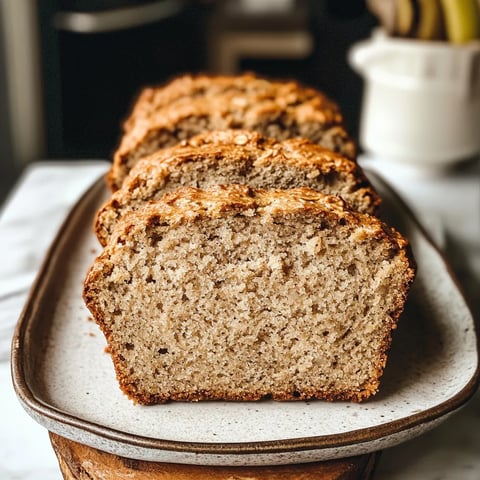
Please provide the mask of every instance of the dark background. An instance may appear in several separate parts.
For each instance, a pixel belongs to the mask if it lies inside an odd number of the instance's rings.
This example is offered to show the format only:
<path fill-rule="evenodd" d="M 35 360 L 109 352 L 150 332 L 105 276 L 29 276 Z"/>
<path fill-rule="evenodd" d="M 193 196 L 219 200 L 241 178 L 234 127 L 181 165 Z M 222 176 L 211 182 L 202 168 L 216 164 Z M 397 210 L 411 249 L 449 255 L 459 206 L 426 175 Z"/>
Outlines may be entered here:
<path fill-rule="evenodd" d="M 121 123 L 127 114 L 136 95 L 143 86 L 163 83 L 176 75 L 187 72 L 217 73 L 210 70 L 212 50 L 210 42 L 222 31 L 269 31 L 286 32 L 292 29 L 302 29 L 312 36 L 314 47 L 310 55 L 299 59 L 273 58 L 243 58 L 239 66 L 239 71 L 249 70 L 265 76 L 281 78 L 293 78 L 324 91 L 339 103 L 351 135 L 357 137 L 363 83 L 347 63 L 347 53 L 353 43 L 368 37 L 377 22 L 367 10 L 364 0 L 297 0 L 298 8 L 290 15 L 284 17 L 268 14 L 247 18 L 225 14 L 229 0 L 186 1 L 180 12 L 168 18 L 138 27 L 103 33 L 80 33 L 53 28 L 53 20 L 59 11 L 88 12 L 149 3 L 149 0 L 42 0 L 39 4 L 39 16 L 41 78 L 31 80 L 41 82 L 45 138 L 43 151 L 38 154 L 43 159 L 110 158 L 119 141 Z M 8 150 L 8 140 L 0 144 L 0 174 L 5 186 L 18 172 L 13 152 Z M 4 138 L 9 116 L 7 111 L 0 125 Z"/>

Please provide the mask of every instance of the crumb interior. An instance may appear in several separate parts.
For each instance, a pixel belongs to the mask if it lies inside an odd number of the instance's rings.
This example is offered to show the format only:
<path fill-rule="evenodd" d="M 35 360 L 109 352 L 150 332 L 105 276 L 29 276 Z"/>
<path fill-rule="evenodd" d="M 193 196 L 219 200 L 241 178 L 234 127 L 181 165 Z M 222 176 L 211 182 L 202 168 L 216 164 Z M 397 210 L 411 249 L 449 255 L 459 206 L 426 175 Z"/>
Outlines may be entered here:
<path fill-rule="evenodd" d="M 231 399 L 258 399 L 268 396 L 276 399 L 345 398 L 361 399 L 376 390 L 390 340 L 392 306 L 397 305 L 399 292 L 403 290 L 403 275 L 390 248 L 381 243 L 355 241 L 353 227 L 346 225 L 326 229 L 318 219 L 294 215 L 271 220 L 246 214 L 219 219 L 198 220 L 172 228 L 154 227 L 131 244 L 119 245 L 110 259 L 111 269 L 97 286 L 97 306 L 103 313 L 105 330 L 117 359 L 117 374 L 125 389 L 138 395 L 142 404 L 166 400 Z"/>

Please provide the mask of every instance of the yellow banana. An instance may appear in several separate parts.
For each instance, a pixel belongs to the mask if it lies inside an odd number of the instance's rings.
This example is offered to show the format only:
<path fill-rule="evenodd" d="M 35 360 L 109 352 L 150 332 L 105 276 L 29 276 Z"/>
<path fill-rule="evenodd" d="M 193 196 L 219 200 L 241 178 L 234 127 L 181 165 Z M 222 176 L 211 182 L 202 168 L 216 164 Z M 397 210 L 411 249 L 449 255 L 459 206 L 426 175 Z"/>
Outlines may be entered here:
<path fill-rule="evenodd" d="M 478 4 L 478 0 L 441 0 L 446 31 L 448 40 L 453 43 L 460 44 L 465 43 L 480 37 L 480 8 Z"/>
<path fill-rule="evenodd" d="M 395 7 L 395 34 L 402 37 L 410 37 L 413 33 L 416 21 L 416 10 L 415 5 L 413 0 L 396 0 Z"/>
<path fill-rule="evenodd" d="M 418 22 L 414 36 L 419 39 L 424 40 L 439 40 L 444 38 L 444 23 L 442 7 L 439 0 L 417 0 L 418 6 Z"/>

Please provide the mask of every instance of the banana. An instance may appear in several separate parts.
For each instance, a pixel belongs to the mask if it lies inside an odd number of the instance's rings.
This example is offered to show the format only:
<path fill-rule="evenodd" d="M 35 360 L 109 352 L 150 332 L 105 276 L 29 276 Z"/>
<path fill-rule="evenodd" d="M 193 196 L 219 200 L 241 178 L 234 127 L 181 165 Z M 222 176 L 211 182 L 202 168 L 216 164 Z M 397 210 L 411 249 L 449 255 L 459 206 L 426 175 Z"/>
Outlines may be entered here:
<path fill-rule="evenodd" d="M 446 40 L 455 44 L 461 44 L 480 38 L 480 0 L 367 0 L 367 6 L 379 19 L 381 24 L 388 34 L 401 37 L 414 38 L 421 40 Z"/>
<path fill-rule="evenodd" d="M 396 0 L 395 7 L 395 35 L 402 37 L 411 37 L 414 31 L 416 23 L 417 12 L 416 5 L 414 0 Z"/>
<path fill-rule="evenodd" d="M 417 0 L 418 8 L 418 21 L 414 35 L 414 37 L 423 40 L 440 40 L 445 38 L 445 34 L 443 14 L 442 5 L 440 4 L 440 0 Z"/>
<path fill-rule="evenodd" d="M 478 4 L 478 0 L 441 0 L 447 37 L 449 41 L 455 44 L 460 44 L 465 43 L 480 37 L 480 8 Z"/>

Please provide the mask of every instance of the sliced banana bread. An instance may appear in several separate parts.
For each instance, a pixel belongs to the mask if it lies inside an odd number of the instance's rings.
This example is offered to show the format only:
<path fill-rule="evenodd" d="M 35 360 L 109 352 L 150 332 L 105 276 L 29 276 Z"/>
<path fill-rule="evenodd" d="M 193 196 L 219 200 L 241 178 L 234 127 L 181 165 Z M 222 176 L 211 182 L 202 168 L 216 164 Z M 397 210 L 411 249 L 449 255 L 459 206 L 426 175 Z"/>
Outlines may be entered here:
<path fill-rule="evenodd" d="M 173 147 L 162 149 L 150 156 L 140 160 L 132 169 L 120 189 L 115 192 L 97 214 L 94 228 L 101 244 L 105 245 L 118 219 L 129 209 L 135 209 L 145 201 L 157 200 L 166 192 L 185 186 L 205 187 L 215 184 L 246 184 L 253 187 L 285 189 L 305 186 L 341 196 L 350 206 L 359 211 L 373 214 L 379 205 L 380 199 L 356 163 L 308 140 L 299 138 L 280 141 L 265 137 L 257 132 L 238 130 L 208 132 L 182 142 Z"/>
<path fill-rule="evenodd" d="M 106 337 L 121 389 L 134 401 L 145 405 L 173 400 L 256 400 L 270 397 L 276 400 L 318 399 L 362 401 L 377 392 L 391 342 L 391 334 L 403 309 L 409 287 L 414 277 L 414 268 L 406 239 L 375 217 L 350 210 L 340 198 L 305 188 L 271 191 L 237 185 L 217 186 L 206 189 L 184 187 L 123 216 L 106 247 L 90 268 L 84 284 L 84 301 Z"/>
<path fill-rule="evenodd" d="M 229 76 L 184 76 L 162 87 L 147 89 L 141 94 L 124 126 L 124 134 L 114 155 L 112 168 L 107 176 L 107 182 L 113 190 L 120 188 L 124 178 L 137 160 L 154 152 L 160 148 L 168 147 L 205 131 L 233 128 L 240 128 L 253 130 L 278 139 L 304 137 L 351 158 L 355 157 L 355 145 L 343 127 L 343 119 L 337 105 L 322 93 L 293 81 L 270 81 L 253 75 Z"/>

